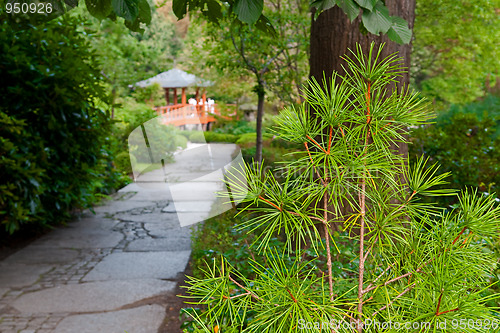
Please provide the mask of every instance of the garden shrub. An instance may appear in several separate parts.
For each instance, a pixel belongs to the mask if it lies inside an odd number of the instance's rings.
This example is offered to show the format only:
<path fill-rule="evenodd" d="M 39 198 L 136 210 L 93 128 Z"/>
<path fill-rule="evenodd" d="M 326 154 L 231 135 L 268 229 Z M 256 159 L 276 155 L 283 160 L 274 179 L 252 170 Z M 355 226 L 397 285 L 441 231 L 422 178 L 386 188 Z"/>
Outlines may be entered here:
<path fill-rule="evenodd" d="M 180 130 L 179 129 L 178 134 L 183 136 L 187 139 L 189 140 L 190 135 L 193 134 L 193 131 L 185 130 Z"/>
<path fill-rule="evenodd" d="M 434 124 L 414 129 L 411 140 L 413 144 L 409 146 L 410 157 L 413 162 L 417 160 L 420 155 L 424 154 L 430 157 L 431 162 L 438 162 L 441 166 L 437 173 L 451 172 L 450 180 L 450 187 L 457 189 L 463 189 L 468 186 L 476 188 L 483 192 L 495 193 L 499 194 L 500 182 L 500 98 L 490 97 L 483 101 L 472 103 L 464 107 L 453 106 L 446 112 L 441 113 Z M 441 197 L 440 201 L 444 204 L 455 202 Z"/>
<path fill-rule="evenodd" d="M 236 142 L 236 143 L 240 145 L 244 145 L 255 144 L 256 140 L 256 133 L 245 133 L 247 134 L 242 134 Z M 272 139 L 273 135 L 268 133 L 263 133 L 263 140 L 267 140 Z"/>
<path fill-rule="evenodd" d="M 189 137 L 189 141 L 193 143 L 205 143 L 205 137 L 203 133 L 204 132 L 198 131 L 191 133 Z"/>
<path fill-rule="evenodd" d="M 235 120 L 228 121 L 221 118 L 214 126 L 213 131 L 217 133 L 224 133 L 236 135 L 239 135 L 247 133 L 256 133 L 256 126 L 255 122 L 249 122 L 244 120 L 240 120 L 234 121 Z"/>
<path fill-rule="evenodd" d="M 188 138 L 187 138 L 183 135 L 179 134 L 175 134 L 174 139 L 175 142 L 175 146 L 183 149 L 187 148 Z"/>
<path fill-rule="evenodd" d="M 126 174 L 130 174 L 133 172 L 132 168 L 132 164 L 138 163 L 136 157 L 132 154 L 127 153 L 129 152 L 122 152 L 118 154 L 117 154 L 114 160 L 114 163 L 117 169 L 121 172 Z"/>
<path fill-rule="evenodd" d="M 0 222 L 7 231 L 11 233 L 29 224 L 42 226 L 61 222 L 69 217 L 69 210 L 78 207 L 90 207 L 96 192 L 108 192 L 120 178 L 112 168 L 110 148 L 111 142 L 106 138 L 110 130 L 109 113 L 96 105 L 107 98 L 101 83 L 101 78 L 94 54 L 77 26 L 79 22 L 73 18 L 61 18 L 47 23 L 43 26 L 15 30 L 3 20 L 0 24 L 0 65 L 2 72 L 0 102 L 0 139 L 2 144 L 0 150 L 0 187 L 1 191 L 0 208 Z"/>
<path fill-rule="evenodd" d="M 217 142 L 234 143 L 238 140 L 238 136 L 231 134 L 223 133 L 219 133 L 208 131 L 204 132 L 205 138 L 207 142 Z"/>
<path fill-rule="evenodd" d="M 233 143 L 237 141 L 238 138 L 239 137 L 231 134 L 218 133 L 209 131 L 197 131 L 193 132 L 190 132 L 189 139 L 190 142 L 197 143 L 214 142 L 218 142 Z"/>
<path fill-rule="evenodd" d="M 115 120 L 113 128 L 116 131 L 116 135 L 121 144 L 119 152 L 128 151 L 127 145 L 127 141 L 130 134 L 134 129 L 157 116 L 156 111 L 146 104 L 138 102 L 132 98 L 126 96 L 120 103 L 115 112 Z"/>

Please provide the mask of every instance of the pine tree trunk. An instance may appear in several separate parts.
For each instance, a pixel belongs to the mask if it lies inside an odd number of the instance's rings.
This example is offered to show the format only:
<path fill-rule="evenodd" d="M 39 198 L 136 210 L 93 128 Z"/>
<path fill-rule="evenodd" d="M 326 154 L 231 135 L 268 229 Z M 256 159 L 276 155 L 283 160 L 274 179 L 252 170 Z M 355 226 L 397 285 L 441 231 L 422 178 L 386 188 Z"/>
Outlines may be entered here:
<path fill-rule="evenodd" d="M 377 36 L 369 33 L 364 34 L 360 32 L 360 28 L 361 17 L 359 17 L 352 22 L 350 22 L 346 14 L 337 6 L 332 8 L 321 13 L 316 20 L 312 20 L 310 44 L 310 77 L 315 77 L 320 83 L 324 73 L 328 78 L 334 70 L 343 76 L 344 72 L 341 66 L 343 62 L 339 57 L 350 53 L 348 49 L 355 50 L 356 43 L 359 43 L 364 51 L 367 51 L 371 42 L 374 41 L 377 47 L 382 43 L 386 43 L 380 58 L 383 58 L 397 51 L 399 56 L 403 58 L 404 66 L 410 68 L 410 62 L 411 44 L 401 45 L 394 42 L 390 41 L 386 35 Z M 415 10 L 415 0 L 386 0 L 385 3 L 389 10 L 390 16 L 400 16 L 408 21 L 410 29 L 413 29 Z M 399 80 L 398 88 L 409 83 L 409 74 L 405 73 L 403 77 Z M 409 147 L 405 144 L 397 147 L 398 152 L 406 155 Z"/>

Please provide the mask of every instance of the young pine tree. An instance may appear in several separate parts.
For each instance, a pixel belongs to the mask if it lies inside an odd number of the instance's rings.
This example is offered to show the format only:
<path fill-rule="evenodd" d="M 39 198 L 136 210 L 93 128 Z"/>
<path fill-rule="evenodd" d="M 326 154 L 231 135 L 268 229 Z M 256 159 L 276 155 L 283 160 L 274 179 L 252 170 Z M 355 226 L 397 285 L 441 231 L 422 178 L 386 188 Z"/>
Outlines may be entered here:
<path fill-rule="evenodd" d="M 490 274 L 497 261 L 488 250 L 487 243 L 499 236 L 500 209 L 495 204 L 494 197 L 465 191 L 459 194 L 459 204 L 452 209 L 441 209 L 418 199 L 425 196 L 457 195 L 453 191 L 434 187 L 444 184 L 447 174 L 437 175 L 437 165 L 427 166 L 423 157 L 414 165 L 409 165 L 405 157 L 397 154 L 389 147 L 408 142 L 406 129 L 429 122 L 432 115 L 423 99 L 407 88 L 399 92 L 393 90 L 395 79 L 404 71 L 396 55 L 379 60 L 381 48 L 375 51 L 373 44 L 366 56 L 359 48 L 345 59 L 347 76 L 335 76 L 321 86 L 312 79 L 304 90 L 305 102 L 299 108 L 284 109 L 276 119 L 276 134 L 283 140 L 299 143 L 304 147 L 292 162 L 284 163 L 285 178 L 280 184 L 271 173 L 264 173 L 261 166 L 245 168 L 246 183 L 231 183 L 234 197 L 245 197 L 240 207 L 252 215 L 239 226 L 255 234 L 254 248 L 266 257 L 265 262 L 253 261 L 254 280 L 242 275 L 224 259 L 209 266 L 204 279 L 189 278 L 188 292 L 196 304 L 204 306 L 203 314 L 193 316 L 203 332 L 437 332 L 493 332 L 497 326 L 495 301 L 499 296 L 489 292 Z M 340 225 L 347 232 L 349 241 L 358 251 L 353 262 L 358 270 L 340 274 L 333 273 L 340 250 L 346 248 L 345 239 L 333 228 Z M 269 241 L 277 235 L 285 235 L 287 245 L 282 249 L 271 248 Z M 312 251 L 319 258 L 325 258 L 324 272 L 313 257 L 306 255 Z"/>

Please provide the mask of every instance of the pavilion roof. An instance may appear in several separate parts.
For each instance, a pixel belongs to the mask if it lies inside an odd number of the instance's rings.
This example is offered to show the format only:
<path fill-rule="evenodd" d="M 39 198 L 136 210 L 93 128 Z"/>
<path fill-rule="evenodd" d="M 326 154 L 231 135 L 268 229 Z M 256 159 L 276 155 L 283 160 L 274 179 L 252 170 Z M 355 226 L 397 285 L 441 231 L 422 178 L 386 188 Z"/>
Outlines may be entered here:
<path fill-rule="evenodd" d="M 140 81 L 134 84 L 135 86 L 144 87 L 157 83 L 164 88 L 173 88 L 196 87 L 205 87 L 213 85 L 213 81 L 205 80 L 194 75 L 181 70 L 176 68 L 167 71 L 159 74 L 146 80 Z"/>

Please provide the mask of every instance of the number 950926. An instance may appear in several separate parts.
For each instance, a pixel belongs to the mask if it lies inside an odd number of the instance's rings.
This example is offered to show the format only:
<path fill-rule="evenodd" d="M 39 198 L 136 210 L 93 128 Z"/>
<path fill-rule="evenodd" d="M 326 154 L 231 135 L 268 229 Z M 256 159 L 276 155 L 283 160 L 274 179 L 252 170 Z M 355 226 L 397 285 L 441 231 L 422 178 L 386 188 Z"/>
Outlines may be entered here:
<path fill-rule="evenodd" d="M 10 2 L 5 4 L 5 9 L 7 13 L 12 14 L 48 14 L 52 13 L 53 9 L 52 4 L 48 2 L 46 3 L 40 2 L 42 3 L 26 3 Z"/>

